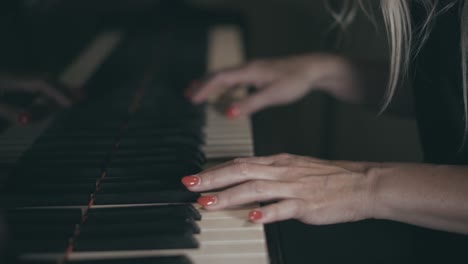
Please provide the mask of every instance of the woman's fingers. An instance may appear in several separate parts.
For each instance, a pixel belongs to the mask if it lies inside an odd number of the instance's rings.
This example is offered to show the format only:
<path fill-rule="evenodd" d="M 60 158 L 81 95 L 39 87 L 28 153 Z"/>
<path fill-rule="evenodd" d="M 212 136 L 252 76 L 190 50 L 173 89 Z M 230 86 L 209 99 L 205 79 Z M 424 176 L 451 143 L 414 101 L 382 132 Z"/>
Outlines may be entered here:
<path fill-rule="evenodd" d="M 270 166 L 246 162 L 241 160 L 242 161 L 237 161 L 215 170 L 205 171 L 195 175 L 187 176 L 182 179 L 183 184 L 192 191 L 198 192 L 226 187 L 244 182 L 250 180 L 271 180 L 278 179 L 281 175 L 283 171 L 283 168 L 274 167 Z"/>
<path fill-rule="evenodd" d="M 217 95 L 222 93 L 229 89 L 239 85 L 253 85 L 258 86 L 268 82 L 271 76 L 268 76 L 261 71 L 258 67 L 250 66 L 255 64 L 250 64 L 250 65 L 223 71 L 214 75 L 205 82 L 201 83 L 195 83 L 198 85 L 191 85 L 186 94 L 192 102 L 197 104 L 205 101 L 209 96 L 213 94 Z"/>
<path fill-rule="evenodd" d="M 303 213 L 304 209 L 304 202 L 299 199 L 286 199 L 278 202 L 267 205 L 251 211 L 248 216 L 249 220 L 256 223 L 261 223 L 265 224 L 289 219 L 296 219 L 300 218 Z"/>
<path fill-rule="evenodd" d="M 281 101 L 275 94 L 278 90 L 276 89 L 271 89 L 271 86 L 261 90 L 253 94 L 242 100 L 231 105 L 231 111 L 235 111 L 236 115 L 230 115 L 234 117 L 243 116 L 247 116 L 252 114 L 256 112 L 269 106 L 277 104 Z"/>
<path fill-rule="evenodd" d="M 295 195 L 297 187 L 297 183 L 262 180 L 255 180 L 246 182 L 220 192 L 213 196 L 203 196 L 199 198 L 198 202 L 208 210 L 215 210 L 256 202 L 268 201 L 289 198 L 295 198 Z"/>

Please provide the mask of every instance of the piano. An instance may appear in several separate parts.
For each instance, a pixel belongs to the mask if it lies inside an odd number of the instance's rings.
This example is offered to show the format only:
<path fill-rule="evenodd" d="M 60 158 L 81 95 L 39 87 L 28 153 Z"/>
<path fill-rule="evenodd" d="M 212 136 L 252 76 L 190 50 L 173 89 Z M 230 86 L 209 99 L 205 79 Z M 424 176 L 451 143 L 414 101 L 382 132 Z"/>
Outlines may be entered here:
<path fill-rule="evenodd" d="M 239 23 L 210 21 L 195 12 L 184 10 L 179 13 L 167 13 L 156 19 L 146 18 L 131 25 L 101 27 L 59 72 L 58 80 L 69 88 L 84 87 L 88 93 L 88 100 L 35 124 L 11 127 L 0 135 L 0 164 L 7 173 L 0 196 L 6 217 L 8 236 L 7 250 L 13 263 L 80 263 L 84 264 L 139 263 L 278 263 L 274 231 L 266 233 L 264 226 L 248 222 L 247 215 L 252 205 L 215 212 L 204 211 L 195 202 L 199 194 L 189 192 L 180 184 L 180 178 L 235 157 L 253 155 L 253 148 L 250 123 L 249 119 L 227 120 L 211 105 L 193 106 L 183 96 L 183 91 L 192 80 L 212 71 L 242 63 L 244 55 L 242 29 Z M 157 13 L 173 12 L 171 8 Z"/>

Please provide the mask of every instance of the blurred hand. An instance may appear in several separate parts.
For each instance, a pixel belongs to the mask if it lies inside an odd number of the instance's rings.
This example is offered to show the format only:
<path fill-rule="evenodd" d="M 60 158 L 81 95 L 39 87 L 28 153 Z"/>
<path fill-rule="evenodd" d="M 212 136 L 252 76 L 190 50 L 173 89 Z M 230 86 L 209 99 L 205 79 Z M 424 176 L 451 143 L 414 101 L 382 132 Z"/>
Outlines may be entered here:
<path fill-rule="evenodd" d="M 204 192 L 219 189 L 224 189 L 213 196 L 203 196 L 197 201 L 208 210 L 217 210 L 229 207 L 256 202 L 275 202 L 268 205 L 252 210 L 248 216 L 251 221 L 262 223 L 266 223 L 288 219 L 296 219 L 309 224 L 329 224 L 361 220 L 372 216 L 373 186 L 374 179 L 371 174 L 372 163 L 329 161 L 286 154 L 264 157 L 239 158 L 212 168 L 195 175 L 187 176 L 182 179 L 183 184 L 190 190 L 196 192 Z"/>
<path fill-rule="evenodd" d="M 262 60 L 254 61 L 240 67 L 223 70 L 213 75 L 202 82 L 196 83 L 190 86 L 186 92 L 186 95 L 193 103 L 198 104 L 205 101 L 213 94 L 218 95 L 238 86 L 254 86 L 258 91 L 244 99 L 233 104 L 227 113 L 233 117 L 241 115 L 248 115 L 267 107 L 275 105 L 287 104 L 299 99 L 312 89 L 319 88 L 321 83 L 335 74 L 335 70 L 339 68 L 339 61 L 336 56 L 321 54 L 313 54 L 280 59 Z"/>
<path fill-rule="evenodd" d="M 9 77 L 0 77 L 0 119 L 4 119 L 10 123 L 28 123 L 30 118 L 30 114 L 34 114 L 28 112 L 34 99 L 42 98 L 41 103 L 47 103 L 55 105 L 59 107 L 70 107 L 73 103 L 75 99 L 70 96 L 65 94 L 51 84 L 39 78 L 13 77 L 7 76 Z M 14 95 L 16 99 L 19 97 L 26 100 L 7 100 Z M 28 106 L 24 105 L 24 101 L 28 101 Z M 24 98 L 30 98 L 28 100 Z"/>

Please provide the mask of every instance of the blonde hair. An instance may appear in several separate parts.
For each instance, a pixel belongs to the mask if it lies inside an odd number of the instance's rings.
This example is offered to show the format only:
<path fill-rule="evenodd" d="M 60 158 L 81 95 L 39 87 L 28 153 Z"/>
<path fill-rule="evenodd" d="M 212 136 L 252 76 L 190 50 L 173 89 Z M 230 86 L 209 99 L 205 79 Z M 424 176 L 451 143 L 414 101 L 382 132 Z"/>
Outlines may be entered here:
<path fill-rule="evenodd" d="M 453 0 L 441 7 L 440 0 L 380 0 L 380 8 L 386 28 L 390 56 L 389 75 L 386 92 L 380 110 L 380 115 L 389 106 L 397 88 L 406 81 L 407 76 L 412 56 L 418 54 L 428 37 L 435 17 L 457 4 L 462 2 L 458 0 Z M 467 100 L 468 78 L 467 76 L 468 72 L 467 62 L 468 58 L 468 4 L 463 3 L 462 9 L 461 24 L 461 58 L 464 112 L 464 134 L 461 147 L 465 145 L 467 137 L 468 127 L 468 104 Z M 338 11 L 332 9 L 327 2 L 327 7 L 337 23 L 343 30 L 349 25 L 355 16 L 357 8 L 360 7 L 364 12 L 368 16 L 373 20 L 372 14 L 366 6 L 364 0 L 350 1 L 346 0 Z M 423 23 L 416 28 L 413 28 L 410 10 L 410 1 L 418 2 L 425 10 L 427 15 Z"/>

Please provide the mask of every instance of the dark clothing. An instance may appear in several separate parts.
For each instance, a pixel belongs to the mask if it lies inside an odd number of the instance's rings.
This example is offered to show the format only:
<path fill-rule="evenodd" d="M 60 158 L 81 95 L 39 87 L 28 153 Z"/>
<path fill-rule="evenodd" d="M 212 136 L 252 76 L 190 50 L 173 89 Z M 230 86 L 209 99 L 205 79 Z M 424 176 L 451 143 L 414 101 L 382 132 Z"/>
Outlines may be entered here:
<path fill-rule="evenodd" d="M 465 128 L 461 58 L 461 31 L 460 27 L 461 19 L 461 8 L 464 1 L 440 0 L 439 9 L 445 8 L 448 4 L 455 3 L 451 8 L 437 16 L 431 26 L 430 34 L 424 45 L 413 61 L 410 70 L 415 100 L 415 109 L 424 156 L 425 162 L 439 164 L 453 164 L 468 165 L 468 144 L 463 145 L 463 140 Z M 468 263 L 468 257 L 466 253 L 468 248 L 468 236 L 416 227 L 412 232 L 411 248 L 412 253 L 411 262 L 416 263 Z M 422 24 L 427 16 L 423 8 L 416 3 L 412 7 L 413 22 L 416 29 Z"/>
<path fill-rule="evenodd" d="M 430 35 L 411 67 L 415 100 L 415 105 L 420 137 L 424 153 L 425 161 L 429 163 L 446 164 L 468 164 L 468 144 L 463 145 L 463 139 L 465 128 L 461 59 L 460 34 L 461 5 L 463 1 L 457 1 L 452 8 L 436 17 Z M 413 16 L 416 28 L 421 25 L 426 15 L 422 8 L 416 5 L 413 9 Z M 440 3 L 440 8 L 454 2 L 445 0 Z"/>

